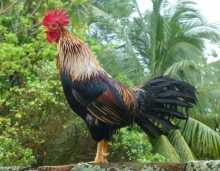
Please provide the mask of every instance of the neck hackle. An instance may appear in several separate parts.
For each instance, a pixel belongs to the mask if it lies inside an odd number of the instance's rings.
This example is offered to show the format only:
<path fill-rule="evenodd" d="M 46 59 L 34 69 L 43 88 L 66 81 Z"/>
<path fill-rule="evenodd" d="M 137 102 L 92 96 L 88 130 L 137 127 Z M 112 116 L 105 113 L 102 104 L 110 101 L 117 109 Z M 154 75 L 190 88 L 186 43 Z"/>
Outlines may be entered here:
<path fill-rule="evenodd" d="M 89 79 L 94 76 L 104 71 L 100 66 L 97 61 L 95 56 L 92 53 L 86 44 L 66 30 L 63 30 L 58 45 L 58 52 L 59 50 L 57 61 L 57 65 L 60 72 L 64 72 L 67 75 L 73 80 L 80 80 Z"/>

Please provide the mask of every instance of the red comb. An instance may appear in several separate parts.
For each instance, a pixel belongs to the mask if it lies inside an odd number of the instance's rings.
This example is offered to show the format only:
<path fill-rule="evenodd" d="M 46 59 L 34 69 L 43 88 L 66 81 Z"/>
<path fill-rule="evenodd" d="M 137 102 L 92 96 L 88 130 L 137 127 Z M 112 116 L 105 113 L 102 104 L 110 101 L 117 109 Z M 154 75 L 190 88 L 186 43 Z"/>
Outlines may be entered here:
<path fill-rule="evenodd" d="M 69 17 L 66 11 L 62 10 L 49 10 L 45 16 L 43 20 L 43 25 L 47 27 L 51 24 L 54 23 L 56 23 L 62 26 L 64 26 L 68 25 L 69 21 Z"/>

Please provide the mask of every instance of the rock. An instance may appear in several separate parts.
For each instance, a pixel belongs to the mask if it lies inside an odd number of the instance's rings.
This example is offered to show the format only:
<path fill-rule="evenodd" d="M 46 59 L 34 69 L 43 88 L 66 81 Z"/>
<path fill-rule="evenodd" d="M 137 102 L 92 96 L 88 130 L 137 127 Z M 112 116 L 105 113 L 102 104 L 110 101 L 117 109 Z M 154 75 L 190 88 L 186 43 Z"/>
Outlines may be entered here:
<path fill-rule="evenodd" d="M 38 171 L 72 171 L 70 170 L 76 166 L 73 164 L 69 164 L 71 165 L 67 165 L 55 166 L 42 166 L 38 168 Z"/>
<path fill-rule="evenodd" d="M 105 165 L 96 165 L 85 163 L 78 164 L 72 165 L 54 166 L 47 166 L 39 167 L 39 171 L 122 171 L 120 170 L 127 171 L 152 171 L 158 171 L 156 170 L 163 171 L 167 170 L 172 171 L 183 171 L 185 167 L 185 164 L 168 163 L 146 164 L 134 163 L 128 162 L 130 163 L 112 163 Z"/>
<path fill-rule="evenodd" d="M 111 164 L 99 166 L 97 165 L 84 165 L 86 164 L 78 165 L 74 166 L 71 170 L 72 171 L 123 171 L 161 171 L 183 171 L 185 167 L 185 165 L 184 164 L 168 163 L 161 163 L 149 164 L 131 163 L 111 163 Z"/>
<path fill-rule="evenodd" d="M 106 165 L 100 165 L 102 166 L 84 163 L 62 166 L 47 166 L 41 167 L 40 166 L 39 171 L 122 171 L 120 170 L 127 171 L 219 171 L 220 169 L 220 160 L 212 160 L 208 161 L 192 161 L 184 163 L 153 163 L 143 164 L 134 162 L 122 163 L 110 163 Z"/>
<path fill-rule="evenodd" d="M 25 167 L 17 166 L 12 166 L 8 167 L 0 167 L 0 171 L 38 171 L 38 169 L 34 169 Z"/>
<path fill-rule="evenodd" d="M 68 165 L 54 166 L 43 166 L 33 169 L 34 168 L 14 167 L 4 167 L 0 168 L 0 171 L 122 171 L 120 170 L 127 171 L 219 171 L 220 169 L 220 160 L 211 160 L 209 161 L 192 161 L 184 163 L 151 163 L 145 164 L 133 162 L 123 163 L 111 163 L 104 165 L 96 165 L 85 163 L 72 164 Z"/>
<path fill-rule="evenodd" d="M 206 161 L 200 160 L 202 161 L 197 161 L 187 162 L 186 165 L 186 170 L 189 171 L 220 171 L 220 160 L 214 160 Z"/>

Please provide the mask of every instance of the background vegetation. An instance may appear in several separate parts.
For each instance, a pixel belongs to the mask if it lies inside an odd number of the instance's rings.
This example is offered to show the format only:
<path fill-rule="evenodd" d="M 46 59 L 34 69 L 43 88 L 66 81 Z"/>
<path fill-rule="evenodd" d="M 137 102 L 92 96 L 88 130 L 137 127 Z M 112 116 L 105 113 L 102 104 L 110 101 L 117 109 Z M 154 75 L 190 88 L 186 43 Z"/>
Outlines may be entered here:
<path fill-rule="evenodd" d="M 153 8 L 141 13 L 135 0 L 55 0 L 31 0 L 21 0 L 17 1 L 7 0 L 0 0 L 0 7 L 0 145 L 0 165 L 29 165 L 58 164 L 81 161 L 88 161 L 93 159 L 95 146 L 86 129 L 84 124 L 69 108 L 64 98 L 55 65 L 56 49 L 55 45 L 49 45 L 46 41 L 44 29 L 41 25 L 42 17 L 48 9 L 59 8 L 65 8 L 71 16 L 71 24 L 68 28 L 86 42 L 97 56 L 103 67 L 115 78 L 129 86 L 138 86 L 150 78 L 160 75 L 166 75 L 187 81 L 195 85 L 198 91 L 199 104 L 190 112 L 190 118 L 187 123 L 179 122 L 180 129 L 173 132 L 168 136 L 161 136 L 155 139 L 146 136 L 136 127 L 123 129 L 112 139 L 112 160 L 149 162 L 154 161 L 174 161 L 178 162 L 199 159 L 220 159 L 220 137 L 219 133 L 220 125 L 220 82 L 220 62 L 208 63 L 204 51 L 206 39 L 219 45 L 219 32 L 218 27 L 206 22 L 200 14 L 194 2 L 187 0 L 180 0 L 175 6 L 171 6 L 166 0 L 152 0 Z"/>

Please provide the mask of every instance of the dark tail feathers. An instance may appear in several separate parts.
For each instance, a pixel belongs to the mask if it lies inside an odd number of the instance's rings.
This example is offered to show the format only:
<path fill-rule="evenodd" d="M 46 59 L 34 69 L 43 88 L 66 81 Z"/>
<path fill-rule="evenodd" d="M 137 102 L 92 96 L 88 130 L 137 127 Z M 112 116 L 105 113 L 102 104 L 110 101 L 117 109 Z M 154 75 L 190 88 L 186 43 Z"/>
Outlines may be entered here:
<path fill-rule="evenodd" d="M 152 136 L 157 136 L 163 134 L 167 134 L 170 130 L 178 128 L 172 121 L 173 118 L 184 119 L 188 119 L 188 109 L 192 107 L 197 102 L 196 93 L 196 89 L 190 84 L 183 81 L 177 80 L 161 76 L 163 77 L 158 77 L 148 82 L 142 87 L 140 91 L 138 91 L 139 111 L 136 121 L 141 128 L 148 134 Z"/>

